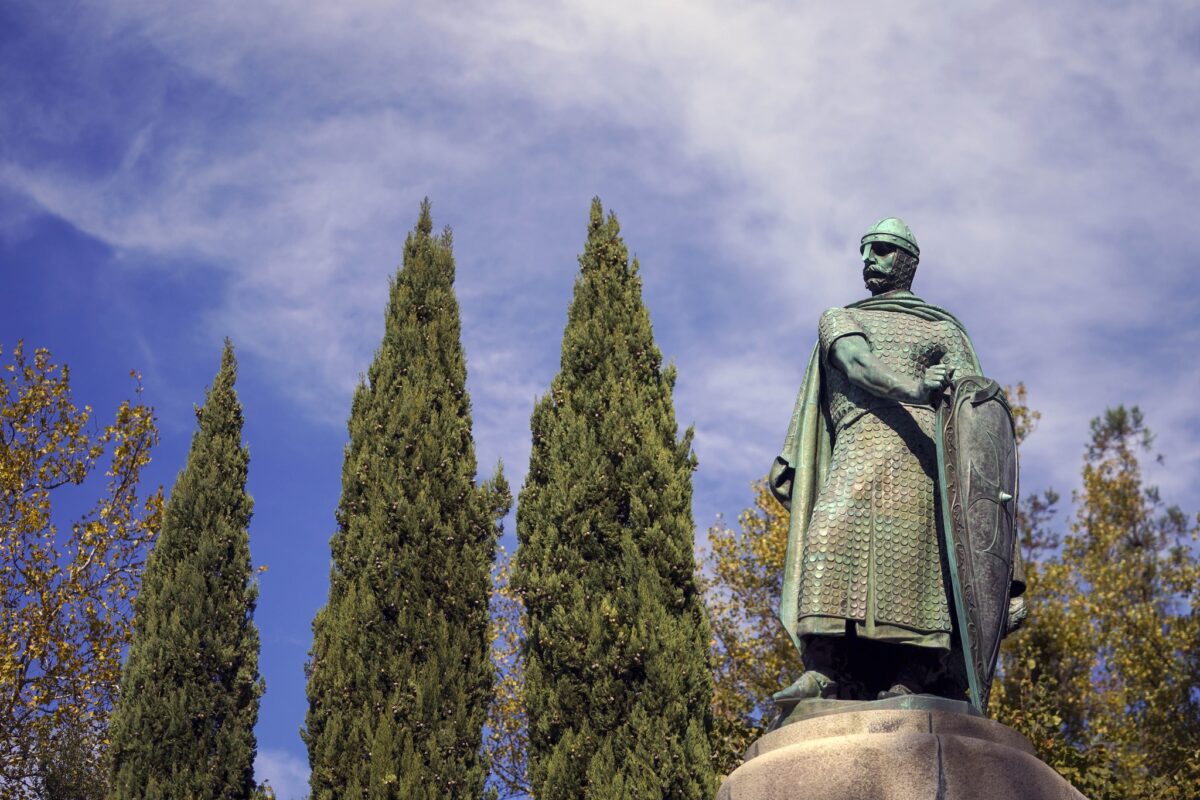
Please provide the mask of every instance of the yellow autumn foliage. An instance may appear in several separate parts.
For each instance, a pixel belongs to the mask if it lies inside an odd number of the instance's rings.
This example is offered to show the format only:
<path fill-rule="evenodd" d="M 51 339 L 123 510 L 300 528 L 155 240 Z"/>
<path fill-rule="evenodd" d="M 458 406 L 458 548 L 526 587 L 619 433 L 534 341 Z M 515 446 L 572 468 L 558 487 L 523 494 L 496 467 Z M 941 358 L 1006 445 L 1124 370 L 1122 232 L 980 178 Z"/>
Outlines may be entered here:
<path fill-rule="evenodd" d="M 151 408 L 136 400 L 122 402 L 111 424 L 96 426 L 90 406 L 77 407 L 72 400 L 68 367 L 54 364 L 47 350 L 37 349 L 30 355 L 19 341 L 0 368 L 5 387 L 0 412 L 3 439 L 0 448 L 0 739 L 0 785 L 13 800 L 44 790 L 47 783 L 86 783 L 90 794 L 103 782 L 101 764 L 105 741 L 105 723 L 118 686 L 122 652 L 130 637 L 131 597 L 135 593 L 147 548 L 158 528 L 162 505 L 161 489 L 140 496 L 139 478 L 158 439 Z M 94 503 L 62 529 L 54 505 L 55 498 L 69 499 L 78 508 L 81 484 Z"/>
<path fill-rule="evenodd" d="M 492 659 L 497 675 L 489 711 L 484 745 L 491 761 L 491 779 L 500 800 L 530 796 L 526 759 L 527 737 L 527 720 L 524 701 L 524 676 L 522 650 L 524 631 L 523 604 L 510 582 L 512 562 L 510 555 L 501 547 L 494 574 L 491 601 L 492 631 Z"/>
<path fill-rule="evenodd" d="M 774 709 L 770 696 L 789 684 L 803 671 L 799 656 L 777 618 L 788 532 L 789 513 L 771 494 L 764 480 L 754 484 L 754 505 L 740 514 L 738 531 L 719 522 L 708 531 L 708 549 L 700 572 L 713 638 L 711 650 L 714 679 L 712 755 L 717 775 L 726 775 L 738 765 L 747 746 L 763 733 L 773 719 Z"/>
<path fill-rule="evenodd" d="M 1002 679 L 998 681 L 991 711 L 995 717 L 1031 737 L 1041 756 L 1093 800 L 1194 800 L 1200 796 L 1200 562 L 1197 556 L 1197 520 L 1163 503 L 1156 488 L 1145 486 L 1139 457 L 1152 453 L 1152 439 L 1139 409 L 1119 407 L 1094 420 L 1083 463 L 1081 487 L 1073 496 L 1075 511 L 1059 551 L 1028 537 L 1025 544 L 1037 555 L 1029 571 L 1030 623 L 1002 649 Z"/>
<path fill-rule="evenodd" d="M 1024 497 L 1017 521 L 1027 572 L 1030 618 L 1025 627 L 1005 642 L 989 711 L 991 716 L 1021 731 L 1033 741 L 1039 756 L 1093 799 L 1195 800 L 1200 797 L 1200 563 L 1196 550 L 1197 521 L 1164 504 L 1155 489 L 1144 486 L 1139 456 L 1150 452 L 1151 439 L 1138 409 L 1117 408 L 1092 423 L 1092 439 L 1085 452 L 1081 488 L 1074 494 L 1075 517 L 1062 533 L 1053 524 L 1058 496 L 1052 489 Z M 739 516 L 738 530 L 719 523 L 710 529 L 702 571 L 712 630 L 715 690 L 713 756 L 718 773 L 727 774 L 739 764 L 745 748 L 766 729 L 774 712 L 769 696 L 795 679 L 803 668 L 777 618 L 789 515 L 760 481 L 754 485 L 754 505 Z M 1035 431 L 1041 415 L 1029 407 L 1024 385 L 1008 389 L 1020 442 Z"/>

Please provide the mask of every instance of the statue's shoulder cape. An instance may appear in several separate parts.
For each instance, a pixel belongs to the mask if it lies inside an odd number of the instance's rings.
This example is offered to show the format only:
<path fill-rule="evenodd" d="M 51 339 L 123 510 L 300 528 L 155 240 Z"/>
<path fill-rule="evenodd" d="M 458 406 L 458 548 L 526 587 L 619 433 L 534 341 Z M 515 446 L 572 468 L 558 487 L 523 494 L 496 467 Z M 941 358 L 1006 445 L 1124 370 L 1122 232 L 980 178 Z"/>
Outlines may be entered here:
<path fill-rule="evenodd" d="M 799 582 L 801 566 L 799 544 L 806 531 L 816 497 L 826 478 L 832 446 L 832 423 L 821 401 L 824 385 L 823 369 L 818 346 L 813 349 L 798 396 L 781 457 L 794 470 L 790 490 L 790 522 L 780 610 L 780 619 L 797 647 L 803 649 L 797 633 Z M 961 322 L 947 311 L 910 294 L 895 297 L 873 297 L 847 305 L 850 309 L 879 310 L 910 314 L 926 320 L 950 322 L 961 330 L 978 375 L 982 372 L 970 338 Z"/>

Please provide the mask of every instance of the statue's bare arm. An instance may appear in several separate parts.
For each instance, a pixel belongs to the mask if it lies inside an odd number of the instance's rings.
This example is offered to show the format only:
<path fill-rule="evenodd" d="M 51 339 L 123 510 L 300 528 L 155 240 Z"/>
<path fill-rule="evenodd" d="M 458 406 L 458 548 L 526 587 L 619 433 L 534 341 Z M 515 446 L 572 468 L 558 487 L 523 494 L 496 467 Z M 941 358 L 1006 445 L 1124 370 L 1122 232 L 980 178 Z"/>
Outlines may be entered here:
<path fill-rule="evenodd" d="M 937 364 L 928 368 L 920 381 L 898 373 L 888 367 L 872 353 L 867 339 L 860 335 L 849 335 L 835 340 L 829 355 L 830 362 L 845 373 L 852 383 L 875 395 L 906 403 L 927 403 L 931 394 L 950 384 L 954 370 L 944 364 Z"/>

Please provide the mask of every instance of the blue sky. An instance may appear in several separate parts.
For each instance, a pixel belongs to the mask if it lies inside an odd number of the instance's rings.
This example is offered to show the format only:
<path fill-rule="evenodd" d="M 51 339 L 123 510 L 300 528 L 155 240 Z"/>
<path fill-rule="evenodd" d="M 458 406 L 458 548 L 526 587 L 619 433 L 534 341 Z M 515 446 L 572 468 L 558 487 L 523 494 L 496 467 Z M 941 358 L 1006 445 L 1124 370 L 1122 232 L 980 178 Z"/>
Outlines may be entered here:
<path fill-rule="evenodd" d="M 0 6 L 0 261 L 6 293 L 0 343 L 46 346 L 73 369 L 77 399 L 106 411 L 130 391 L 129 368 L 143 372 L 146 398 L 157 408 L 163 436 L 152 477 L 168 486 L 183 464 L 194 416 L 227 334 L 238 347 L 256 511 L 251 530 L 255 561 L 267 564 L 258 612 L 267 690 L 259 722 L 260 770 L 287 800 L 305 791 L 303 672 L 311 618 L 324 599 L 349 396 L 381 336 L 386 287 L 423 196 L 432 198 L 435 225 L 453 227 L 477 446 L 482 470 L 502 458 L 515 486 L 525 473 L 531 405 L 557 369 L 558 347 L 593 194 L 619 215 L 628 247 L 639 256 L 659 347 L 678 365 L 677 417 L 696 426 L 696 521 L 699 530 L 742 509 L 780 443 L 820 311 L 862 296 L 855 244 L 867 225 L 891 213 L 907 219 L 923 247 L 915 291 L 957 313 L 971 330 L 987 372 L 1006 384 L 1024 380 L 1044 423 L 1022 452 L 1025 490 L 1074 487 L 1089 419 L 1113 403 L 1140 403 L 1166 460 L 1151 473 L 1170 502 L 1200 508 L 1200 303 L 1194 290 L 1200 183 L 1200 19 L 1187 2 L 834 3 L 518 2 L 285 4 L 280 2 L 52 4 L 12 0 Z"/>

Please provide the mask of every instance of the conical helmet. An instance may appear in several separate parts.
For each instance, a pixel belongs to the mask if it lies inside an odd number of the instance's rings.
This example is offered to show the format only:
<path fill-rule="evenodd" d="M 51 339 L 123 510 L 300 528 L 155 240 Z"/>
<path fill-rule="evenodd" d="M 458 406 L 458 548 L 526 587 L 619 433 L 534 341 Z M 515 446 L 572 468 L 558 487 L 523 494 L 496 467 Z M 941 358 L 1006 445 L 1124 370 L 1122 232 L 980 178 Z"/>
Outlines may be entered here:
<path fill-rule="evenodd" d="M 861 238 L 860 251 L 872 242 L 880 241 L 892 244 L 905 250 L 915 257 L 919 257 L 919 249 L 912 231 L 901 219 L 894 217 L 889 217 L 879 221 Z"/>

